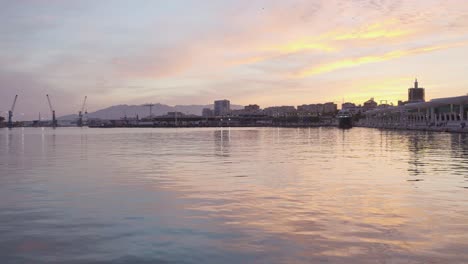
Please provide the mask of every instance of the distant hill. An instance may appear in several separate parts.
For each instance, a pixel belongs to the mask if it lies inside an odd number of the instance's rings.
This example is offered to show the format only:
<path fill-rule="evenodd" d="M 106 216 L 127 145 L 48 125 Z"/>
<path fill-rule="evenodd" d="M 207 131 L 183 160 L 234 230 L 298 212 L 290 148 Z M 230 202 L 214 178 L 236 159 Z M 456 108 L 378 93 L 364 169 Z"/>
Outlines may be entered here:
<path fill-rule="evenodd" d="M 101 109 L 94 112 L 89 112 L 87 116 L 88 118 L 111 119 L 119 119 L 125 117 L 136 117 L 137 115 L 141 118 L 149 116 L 149 107 L 142 105 L 116 105 Z M 152 114 L 155 116 L 163 115 L 168 112 L 172 112 L 176 111 L 184 113 L 184 114 L 201 115 L 203 108 L 209 108 L 213 109 L 213 104 L 209 105 L 181 105 L 171 106 L 157 103 L 152 108 Z M 62 116 L 57 119 L 61 120 L 73 120 L 78 118 L 77 114 Z M 235 110 L 239 109 L 243 109 L 243 106 L 239 105 L 231 105 L 231 109 Z"/>

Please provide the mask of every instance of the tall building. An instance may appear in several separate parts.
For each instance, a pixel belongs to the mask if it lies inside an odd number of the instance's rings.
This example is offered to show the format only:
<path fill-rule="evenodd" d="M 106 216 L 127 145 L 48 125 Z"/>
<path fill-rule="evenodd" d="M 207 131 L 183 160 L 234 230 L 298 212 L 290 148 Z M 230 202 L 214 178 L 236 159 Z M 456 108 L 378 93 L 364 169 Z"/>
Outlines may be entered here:
<path fill-rule="evenodd" d="M 217 116 L 221 116 L 228 115 L 230 112 L 230 101 L 228 100 L 217 100 L 215 101 L 214 102 L 214 115 Z"/>
<path fill-rule="evenodd" d="M 418 87 L 418 82 L 416 78 L 414 85 L 414 87 L 408 89 L 408 103 L 423 102 L 425 102 L 425 89 L 422 87 Z"/>

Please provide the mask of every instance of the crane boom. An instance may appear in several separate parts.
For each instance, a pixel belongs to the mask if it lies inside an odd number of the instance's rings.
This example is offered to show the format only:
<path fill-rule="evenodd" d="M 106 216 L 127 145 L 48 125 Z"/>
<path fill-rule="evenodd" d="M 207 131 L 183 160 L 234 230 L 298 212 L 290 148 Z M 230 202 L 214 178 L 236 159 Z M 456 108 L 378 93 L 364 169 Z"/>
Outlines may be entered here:
<path fill-rule="evenodd" d="M 52 105 L 48 94 L 46 95 L 48 102 L 49 106 L 51 111 L 54 111 Z"/>
<path fill-rule="evenodd" d="M 13 117 L 13 113 L 16 103 L 18 95 L 15 96 L 11 109 L 8 112 L 8 127 L 11 128 L 13 127 L 13 123 L 12 119 Z"/>
<path fill-rule="evenodd" d="M 14 112 L 14 110 L 18 96 L 17 94 L 15 97 L 10 111 L 13 112 Z"/>
<path fill-rule="evenodd" d="M 52 127 L 57 127 L 57 122 L 56 118 L 55 111 L 52 106 L 52 104 L 50 100 L 48 93 L 46 96 L 49 104 L 50 109 L 52 113 Z"/>
<path fill-rule="evenodd" d="M 152 109 L 154 105 L 155 107 L 155 104 L 151 103 L 149 103 L 142 106 L 150 107 L 149 108 L 149 117 L 152 117 Z"/>
<path fill-rule="evenodd" d="M 85 96 L 84 99 L 81 109 L 78 114 L 78 118 L 77 125 L 80 127 L 84 126 L 83 125 L 83 114 L 85 110 L 86 100 L 87 102 L 87 96 Z"/>
<path fill-rule="evenodd" d="M 81 110 L 81 112 L 84 112 L 85 107 L 87 99 L 87 96 L 85 96 L 84 99 Z"/>

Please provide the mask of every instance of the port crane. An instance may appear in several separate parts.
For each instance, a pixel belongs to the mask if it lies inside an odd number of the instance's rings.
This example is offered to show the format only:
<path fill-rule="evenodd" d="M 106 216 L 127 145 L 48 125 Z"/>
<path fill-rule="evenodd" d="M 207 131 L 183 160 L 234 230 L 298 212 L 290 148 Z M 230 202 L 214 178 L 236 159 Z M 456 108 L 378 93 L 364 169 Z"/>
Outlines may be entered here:
<path fill-rule="evenodd" d="M 149 104 L 145 104 L 144 106 L 149 107 L 149 116 L 151 119 L 152 115 L 152 109 L 155 104 L 151 103 L 147 103 Z"/>
<path fill-rule="evenodd" d="M 88 113 L 86 112 L 88 111 L 85 111 L 86 102 L 87 100 L 87 96 L 85 96 L 84 99 L 81 109 L 78 114 L 78 121 L 77 125 L 80 127 L 82 127 L 84 124 L 83 119 L 83 115 Z"/>
<path fill-rule="evenodd" d="M 12 122 L 13 114 L 14 110 L 18 96 L 19 95 L 15 95 L 15 96 L 12 106 L 8 112 L 8 128 L 12 128 L 13 126 L 13 120 Z"/>
<path fill-rule="evenodd" d="M 48 94 L 46 96 L 47 98 L 51 113 L 52 113 L 52 127 L 57 127 L 57 122 L 56 118 L 55 111 L 52 106 L 51 101 Z"/>

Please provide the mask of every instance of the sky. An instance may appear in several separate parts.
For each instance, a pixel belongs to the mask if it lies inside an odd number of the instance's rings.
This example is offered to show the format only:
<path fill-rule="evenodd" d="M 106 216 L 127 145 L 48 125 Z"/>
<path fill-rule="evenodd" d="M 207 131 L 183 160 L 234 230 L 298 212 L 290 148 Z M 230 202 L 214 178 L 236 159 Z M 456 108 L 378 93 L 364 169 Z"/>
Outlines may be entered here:
<path fill-rule="evenodd" d="M 58 116 L 79 112 L 84 96 L 88 96 L 87 110 L 91 112 L 111 105 L 124 104 L 162 103 L 171 105 L 184 104 L 210 104 L 216 99 L 229 99 L 234 105 L 258 104 L 262 107 L 281 105 L 296 105 L 329 102 L 340 104 L 348 101 L 360 104 L 372 97 L 394 103 L 407 99 L 407 91 L 417 76 L 420 86 L 426 87 L 426 99 L 463 95 L 468 94 L 468 6 L 465 0 L 261 0 L 202 0 L 160 0 L 0 0 L 0 115 L 6 116 L 15 94 L 19 95 L 14 117 L 20 119 L 37 118 L 39 111 L 44 118 L 50 115 L 45 95 L 49 94 Z"/>

